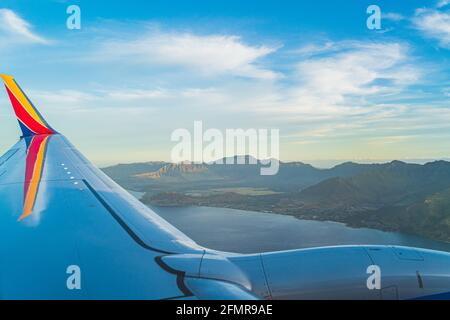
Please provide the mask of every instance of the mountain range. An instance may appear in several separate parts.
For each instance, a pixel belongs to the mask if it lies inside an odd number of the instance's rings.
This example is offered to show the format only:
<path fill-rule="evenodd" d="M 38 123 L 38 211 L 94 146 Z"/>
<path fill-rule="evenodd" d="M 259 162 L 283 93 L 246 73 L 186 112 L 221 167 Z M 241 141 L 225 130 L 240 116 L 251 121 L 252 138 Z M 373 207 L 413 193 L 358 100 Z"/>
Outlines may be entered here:
<path fill-rule="evenodd" d="M 261 163 L 249 164 L 256 160 L 247 156 L 245 160 L 247 164 L 202 164 L 154 162 L 131 164 L 123 164 L 106 168 L 105 172 L 125 188 L 145 193 L 142 199 L 145 203 L 157 205 L 195 205 L 225 207 L 292 215 L 304 219 L 340 221 L 354 227 L 368 227 L 393 231 L 400 231 L 420 235 L 439 240 L 450 241 L 450 161 L 435 161 L 421 165 L 396 161 L 380 164 L 362 164 L 346 162 L 329 169 L 320 169 L 301 162 L 280 162 L 279 174 L 272 176 L 260 176 Z"/>

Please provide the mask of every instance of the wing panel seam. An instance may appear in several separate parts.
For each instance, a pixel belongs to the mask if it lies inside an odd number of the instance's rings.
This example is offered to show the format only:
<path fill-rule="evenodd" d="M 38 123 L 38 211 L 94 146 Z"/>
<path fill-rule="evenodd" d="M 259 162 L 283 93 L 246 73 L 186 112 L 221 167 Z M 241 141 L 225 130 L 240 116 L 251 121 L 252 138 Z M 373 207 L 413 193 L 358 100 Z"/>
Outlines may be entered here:
<path fill-rule="evenodd" d="M 126 223 L 119 215 L 100 195 L 85 179 L 82 179 L 83 182 L 89 190 L 94 196 L 102 205 L 112 216 L 119 224 L 130 236 L 134 241 L 142 247 L 149 250 L 164 254 L 174 254 L 174 253 L 158 249 L 150 246 L 145 243 Z"/>

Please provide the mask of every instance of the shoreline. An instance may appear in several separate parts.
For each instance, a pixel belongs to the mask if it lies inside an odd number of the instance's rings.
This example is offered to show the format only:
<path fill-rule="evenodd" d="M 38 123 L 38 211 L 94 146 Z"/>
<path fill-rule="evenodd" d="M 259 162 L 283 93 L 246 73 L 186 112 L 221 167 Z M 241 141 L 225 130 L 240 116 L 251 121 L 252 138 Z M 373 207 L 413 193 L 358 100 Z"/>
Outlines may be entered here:
<path fill-rule="evenodd" d="M 258 208 L 250 208 L 243 206 L 225 206 L 210 204 L 192 204 L 174 203 L 170 204 L 158 202 L 159 201 L 148 203 L 141 200 L 146 206 L 169 207 L 175 207 L 179 208 L 188 207 L 200 207 L 224 209 L 230 209 L 235 210 L 270 214 L 288 216 L 301 220 L 323 222 L 337 223 L 353 229 L 364 229 L 375 230 L 383 232 L 396 233 L 417 237 L 450 245 L 450 240 L 446 240 L 438 238 L 430 237 L 426 235 L 418 233 L 413 233 L 405 231 L 400 228 L 376 227 L 370 224 L 357 224 L 342 220 L 332 220 L 328 218 L 321 218 L 317 215 L 292 214 L 280 212 L 276 210 L 258 210 Z"/>

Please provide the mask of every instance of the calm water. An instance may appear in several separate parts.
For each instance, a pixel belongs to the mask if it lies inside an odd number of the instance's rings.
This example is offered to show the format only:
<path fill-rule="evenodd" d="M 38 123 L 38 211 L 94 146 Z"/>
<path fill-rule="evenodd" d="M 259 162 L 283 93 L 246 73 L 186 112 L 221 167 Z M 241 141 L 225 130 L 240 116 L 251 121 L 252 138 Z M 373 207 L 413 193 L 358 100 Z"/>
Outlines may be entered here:
<path fill-rule="evenodd" d="M 366 244 L 388 244 L 410 246 L 446 251 L 450 251 L 450 243 L 438 242 L 414 236 L 393 232 L 386 232 L 364 228 L 357 229 L 348 227 L 341 223 L 300 220 L 290 216 L 222 208 L 196 207 L 157 207 L 153 206 L 152 209 L 201 245 L 212 249 L 243 253 L 250 253 L 333 245 Z"/>

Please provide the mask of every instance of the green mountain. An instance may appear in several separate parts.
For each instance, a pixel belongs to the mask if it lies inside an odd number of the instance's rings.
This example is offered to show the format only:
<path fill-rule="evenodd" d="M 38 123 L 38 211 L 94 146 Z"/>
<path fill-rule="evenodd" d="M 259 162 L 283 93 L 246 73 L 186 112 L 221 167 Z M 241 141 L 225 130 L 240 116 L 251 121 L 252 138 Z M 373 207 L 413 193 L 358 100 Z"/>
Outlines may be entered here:
<path fill-rule="evenodd" d="M 160 205 L 194 205 L 224 207 L 292 215 L 304 219 L 340 221 L 355 227 L 368 227 L 386 230 L 396 230 L 425 236 L 435 239 L 450 241 L 450 162 L 438 161 L 427 163 L 423 165 L 410 164 L 399 161 L 381 164 L 370 164 L 344 163 L 329 169 L 321 169 L 299 162 L 280 163 L 279 174 L 272 176 L 260 176 L 261 163 L 247 164 L 253 160 L 248 156 L 244 158 L 246 164 L 176 164 L 161 162 L 121 165 L 106 168 L 103 170 L 125 188 L 146 193 L 142 200 L 146 203 Z"/>
<path fill-rule="evenodd" d="M 316 202 L 327 206 L 329 205 L 336 206 L 340 204 L 357 206 L 378 208 L 391 205 L 400 206 L 409 205 L 422 200 L 431 194 L 450 187 L 450 162 L 440 161 L 428 163 L 424 165 L 410 164 L 398 161 L 394 161 L 386 164 L 373 165 L 366 170 L 350 177 L 337 177 L 328 179 L 306 189 L 301 191 L 299 196 L 306 201 L 311 202 Z"/>

